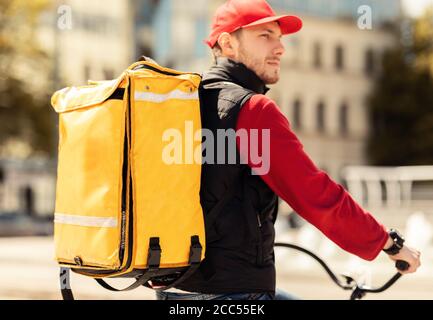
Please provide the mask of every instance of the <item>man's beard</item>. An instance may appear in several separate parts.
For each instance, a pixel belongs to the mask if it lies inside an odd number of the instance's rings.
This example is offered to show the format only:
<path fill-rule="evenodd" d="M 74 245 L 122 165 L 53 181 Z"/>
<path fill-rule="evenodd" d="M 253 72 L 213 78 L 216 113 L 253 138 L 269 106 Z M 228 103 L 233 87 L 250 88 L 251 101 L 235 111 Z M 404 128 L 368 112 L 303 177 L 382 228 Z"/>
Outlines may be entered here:
<path fill-rule="evenodd" d="M 274 84 L 278 82 L 280 77 L 279 73 L 279 69 L 272 70 L 265 65 L 266 59 L 263 61 L 260 59 L 255 59 L 248 56 L 245 51 L 243 47 L 239 47 L 239 55 L 238 60 L 241 62 L 257 75 L 265 84 Z"/>

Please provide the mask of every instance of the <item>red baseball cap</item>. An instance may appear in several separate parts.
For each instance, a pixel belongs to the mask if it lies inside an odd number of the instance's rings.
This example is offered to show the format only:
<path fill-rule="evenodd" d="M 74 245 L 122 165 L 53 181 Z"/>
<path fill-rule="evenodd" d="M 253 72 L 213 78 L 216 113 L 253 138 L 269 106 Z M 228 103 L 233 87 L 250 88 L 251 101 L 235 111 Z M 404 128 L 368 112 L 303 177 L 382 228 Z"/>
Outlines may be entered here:
<path fill-rule="evenodd" d="M 224 32 L 231 33 L 243 27 L 248 27 L 276 21 L 278 21 L 283 35 L 294 33 L 298 31 L 302 28 L 302 21 L 299 17 L 291 15 L 283 15 L 277 16 L 269 4 L 264 0 L 229 0 L 219 7 L 216 12 L 212 26 L 212 30 L 210 36 L 205 42 L 212 48 L 217 41 L 220 34 Z"/>

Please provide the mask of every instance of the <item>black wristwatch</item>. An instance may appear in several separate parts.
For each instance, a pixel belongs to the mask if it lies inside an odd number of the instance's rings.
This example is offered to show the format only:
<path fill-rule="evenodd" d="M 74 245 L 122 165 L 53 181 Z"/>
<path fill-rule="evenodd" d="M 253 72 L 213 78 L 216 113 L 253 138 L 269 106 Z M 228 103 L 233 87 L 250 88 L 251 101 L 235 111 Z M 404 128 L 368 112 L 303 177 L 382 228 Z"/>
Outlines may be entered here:
<path fill-rule="evenodd" d="M 389 255 L 395 255 L 399 253 L 405 241 L 404 237 L 396 230 L 394 229 L 390 229 L 389 231 L 389 235 L 392 239 L 393 240 L 393 244 L 390 248 L 386 249 L 383 249 L 383 251 Z"/>

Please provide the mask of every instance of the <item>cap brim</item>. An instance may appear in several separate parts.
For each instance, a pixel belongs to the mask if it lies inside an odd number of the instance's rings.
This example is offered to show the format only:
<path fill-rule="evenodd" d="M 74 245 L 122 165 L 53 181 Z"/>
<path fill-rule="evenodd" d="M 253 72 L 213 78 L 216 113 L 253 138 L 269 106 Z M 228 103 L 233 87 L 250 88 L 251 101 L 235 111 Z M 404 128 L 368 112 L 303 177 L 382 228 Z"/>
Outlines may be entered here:
<path fill-rule="evenodd" d="M 247 25 L 243 26 L 243 28 L 246 28 L 255 26 L 267 23 L 276 21 L 279 22 L 280 28 L 283 35 L 285 35 L 295 33 L 299 31 L 302 27 L 302 21 L 299 17 L 291 15 L 283 15 L 279 16 L 274 16 L 261 19 Z"/>

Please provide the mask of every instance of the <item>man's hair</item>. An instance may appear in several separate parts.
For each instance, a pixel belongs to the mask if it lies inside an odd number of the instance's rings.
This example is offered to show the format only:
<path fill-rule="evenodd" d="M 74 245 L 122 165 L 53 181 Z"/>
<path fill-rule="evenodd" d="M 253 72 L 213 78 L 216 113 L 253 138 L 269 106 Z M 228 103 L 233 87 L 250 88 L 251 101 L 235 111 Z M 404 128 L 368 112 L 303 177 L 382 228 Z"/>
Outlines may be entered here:
<path fill-rule="evenodd" d="M 220 57 L 222 54 L 222 49 L 217 41 L 212 49 L 213 57 L 214 55 L 214 60 L 216 61 L 218 57 Z M 242 28 L 241 28 L 231 33 L 230 34 L 235 37 L 239 40 L 240 40 L 242 32 Z"/>

